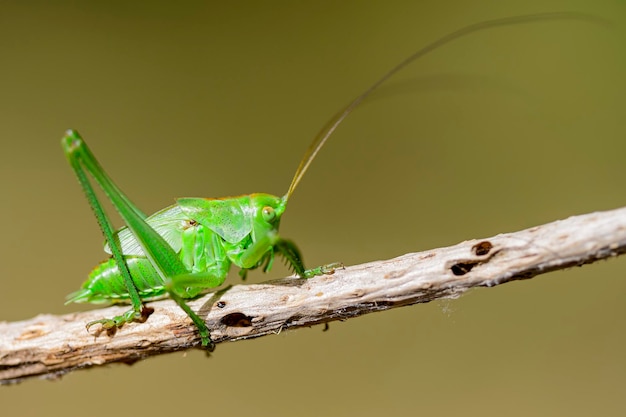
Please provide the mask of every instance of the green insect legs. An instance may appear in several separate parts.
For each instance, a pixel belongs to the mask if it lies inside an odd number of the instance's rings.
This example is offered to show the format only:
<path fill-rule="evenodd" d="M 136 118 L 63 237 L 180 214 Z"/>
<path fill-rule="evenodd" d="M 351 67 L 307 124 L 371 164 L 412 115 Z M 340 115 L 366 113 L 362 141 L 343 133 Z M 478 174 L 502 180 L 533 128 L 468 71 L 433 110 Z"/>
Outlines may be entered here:
<path fill-rule="evenodd" d="M 98 223 L 112 251 L 112 255 L 123 278 L 131 300 L 132 309 L 120 316 L 94 321 L 87 324 L 87 328 L 99 323 L 105 328 L 119 327 L 126 323 L 138 320 L 145 320 L 149 314 L 149 310 L 145 309 L 136 289 L 118 243 L 114 238 L 113 228 L 88 179 L 85 170 L 91 173 L 99 184 L 104 188 L 108 196 L 111 192 L 121 198 L 126 198 L 123 194 L 108 178 L 78 133 L 72 130 L 68 130 L 62 140 L 62 147 L 71 166 L 96 217 Z M 107 184 L 106 188 L 101 184 Z"/>
<path fill-rule="evenodd" d="M 68 130 L 62 140 L 62 145 L 69 162 L 75 173 L 92 208 L 126 286 L 132 309 L 120 316 L 95 321 L 87 324 L 88 328 L 99 323 L 105 328 L 119 327 L 133 321 L 144 321 L 152 310 L 144 306 L 131 276 L 119 242 L 115 237 L 111 223 L 97 197 L 87 176 L 88 172 L 103 190 L 130 230 L 155 269 L 161 277 L 169 294 L 189 316 L 199 330 L 203 345 L 211 351 L 214 347 L 205 322 L 192 311 L 185 302 L 174 290 L 173 280 L 178 276 L 190 276 L 189 272 L 170 245 L 145 221 L 146 217 L 111 180 L 93 155 L 80 135 L 75 130 Z"/>

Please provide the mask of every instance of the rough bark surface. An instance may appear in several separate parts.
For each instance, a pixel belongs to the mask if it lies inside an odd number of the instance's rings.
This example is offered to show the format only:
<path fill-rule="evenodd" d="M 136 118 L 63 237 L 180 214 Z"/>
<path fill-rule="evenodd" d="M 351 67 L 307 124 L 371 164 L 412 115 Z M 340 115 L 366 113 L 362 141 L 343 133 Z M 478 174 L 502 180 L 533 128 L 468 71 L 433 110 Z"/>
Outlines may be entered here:
<path fill-rule="evenodd" d="M 346 319 L 368 313 L 446 298 L 456 298 L 472 287 L 490 287 L 515 280 L 531 278 L 542 273 L 592 262 L 626 253 L 626 207 L 615 210 L 581 215 L 516 232 L 463 242 L 456 245 L 340 269 L 333 274 L 307 279 L 287 278 L 256 285 L 237 285 L 216 293 L 210 293 L 188 304 L 206 320 L 215 343 L 251 338 L 277 333 L 289 329 Z M 128 306 L 115 306 L 91 311 L 59 316 L 41 314 L 29 320 L 0 324 L 0 383 L 14 383 L 30 377 L 54 378 L 74 370 L 116 362 L 131 363 L 149 356 L 198 347 L 201 342 L 195 328 L 182 310 L 171 299 L 149 303 L 155 310 L 146 322 L 126 325 L 113 334 L 87 332 L 84 325 L 89 321 L 121 314 Z"/>

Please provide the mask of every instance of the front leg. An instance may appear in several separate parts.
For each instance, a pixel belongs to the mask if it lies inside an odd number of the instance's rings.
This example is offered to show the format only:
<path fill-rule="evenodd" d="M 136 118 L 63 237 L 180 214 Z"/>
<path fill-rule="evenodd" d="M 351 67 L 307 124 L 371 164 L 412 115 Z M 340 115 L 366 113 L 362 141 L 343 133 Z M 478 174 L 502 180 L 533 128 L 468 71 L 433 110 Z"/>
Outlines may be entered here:
<path fill-rule="evenodd" d="M 334 273 L 335 269 L 344 266 L 340 263 L 334 263 L 307 270 L 305 269 L 300 252 L 292 241 L 280 238 L 276 232 L 270 232 L 250 245 L 239 257 L 239 261 L 238 265 L 243 269 L 250 269 L 258 266 L 259 262 L 266 256 L 267 252 L 273 250 L 285 257 L 287 261 L 296 274 L 302 278 L 310 278 L 314 276 Z M 270 269 L 266 267 L 266 270 Z"/>
<path fill-rule="evenodd" d="M 276 243 L 274 247 L 277 252 L 284 256 L 287 261 L 299 277 L 304 278 L 310 278 L 316 276 L 334 273 L 335 269 L 344 267 L 342 263 L 337 262 L 310 269 L 305 269 L 300 252 L 292 241 L 284 239 L 279 239 Z"/>

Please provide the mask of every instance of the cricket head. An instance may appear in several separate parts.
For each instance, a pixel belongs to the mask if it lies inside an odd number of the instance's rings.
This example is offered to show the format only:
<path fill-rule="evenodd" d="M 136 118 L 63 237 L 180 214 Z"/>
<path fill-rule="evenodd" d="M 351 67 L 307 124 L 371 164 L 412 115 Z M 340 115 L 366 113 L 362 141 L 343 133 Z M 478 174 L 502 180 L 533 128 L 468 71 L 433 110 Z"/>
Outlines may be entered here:
<path fill-rule="evenodd" d="M 253 227 L 257 235 L 261 232 L 266 232 L 277 231 L 279 226 L 281 217 L 285 210 L 287 201 L 284 197 L 278 197 L 273 195 L 261 193 L 258 193 L 250 195 L 253 211 Z"/>

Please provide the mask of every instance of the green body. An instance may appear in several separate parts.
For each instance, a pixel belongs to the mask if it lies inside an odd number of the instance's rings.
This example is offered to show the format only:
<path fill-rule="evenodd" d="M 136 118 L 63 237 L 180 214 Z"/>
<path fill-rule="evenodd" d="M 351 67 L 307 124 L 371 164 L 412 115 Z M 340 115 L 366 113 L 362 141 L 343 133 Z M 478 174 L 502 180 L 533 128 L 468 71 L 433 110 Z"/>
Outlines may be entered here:
<path fill-rule="evenodd" d="M 146 223 L 158 233 L 176 253 L 187 271 L 192 274 L 206 275 L 207 278 L 179 291 L 183 298 L 193 297 L 206 288 L 212 288 L 222 284 L 233 264 L 243 272 L 265 265 L 267 270 L 271 267 L 276 250 L 277 235 L 280 218 L 285 208 L 284 199 L 267 194 L 253 194 L 236 197 L 215 199 L 179 199 L 176 205 L 164 209 L 145 219 Z M 123 228 L 114 234 L 119 240 L 124 258 L 140 298 L 150 300 L 167 296 L 164 280 L 147 258 L 139 243 L 128 228 Z M 114 301 L 128 302 L 130 295 L 125 285 L 123 276 L 112 258 L 98 265 L 90 274 L 82 289 L 68 296 L 68 302 L 108 303 Z M 304 275 L 301 263 L 296 260 L 291 263 L 297 271 Z M 111 254 L 110 247 L 106 245 L 105 250 Z M 298 256 L 294 245 L 291 250 Z"/>

